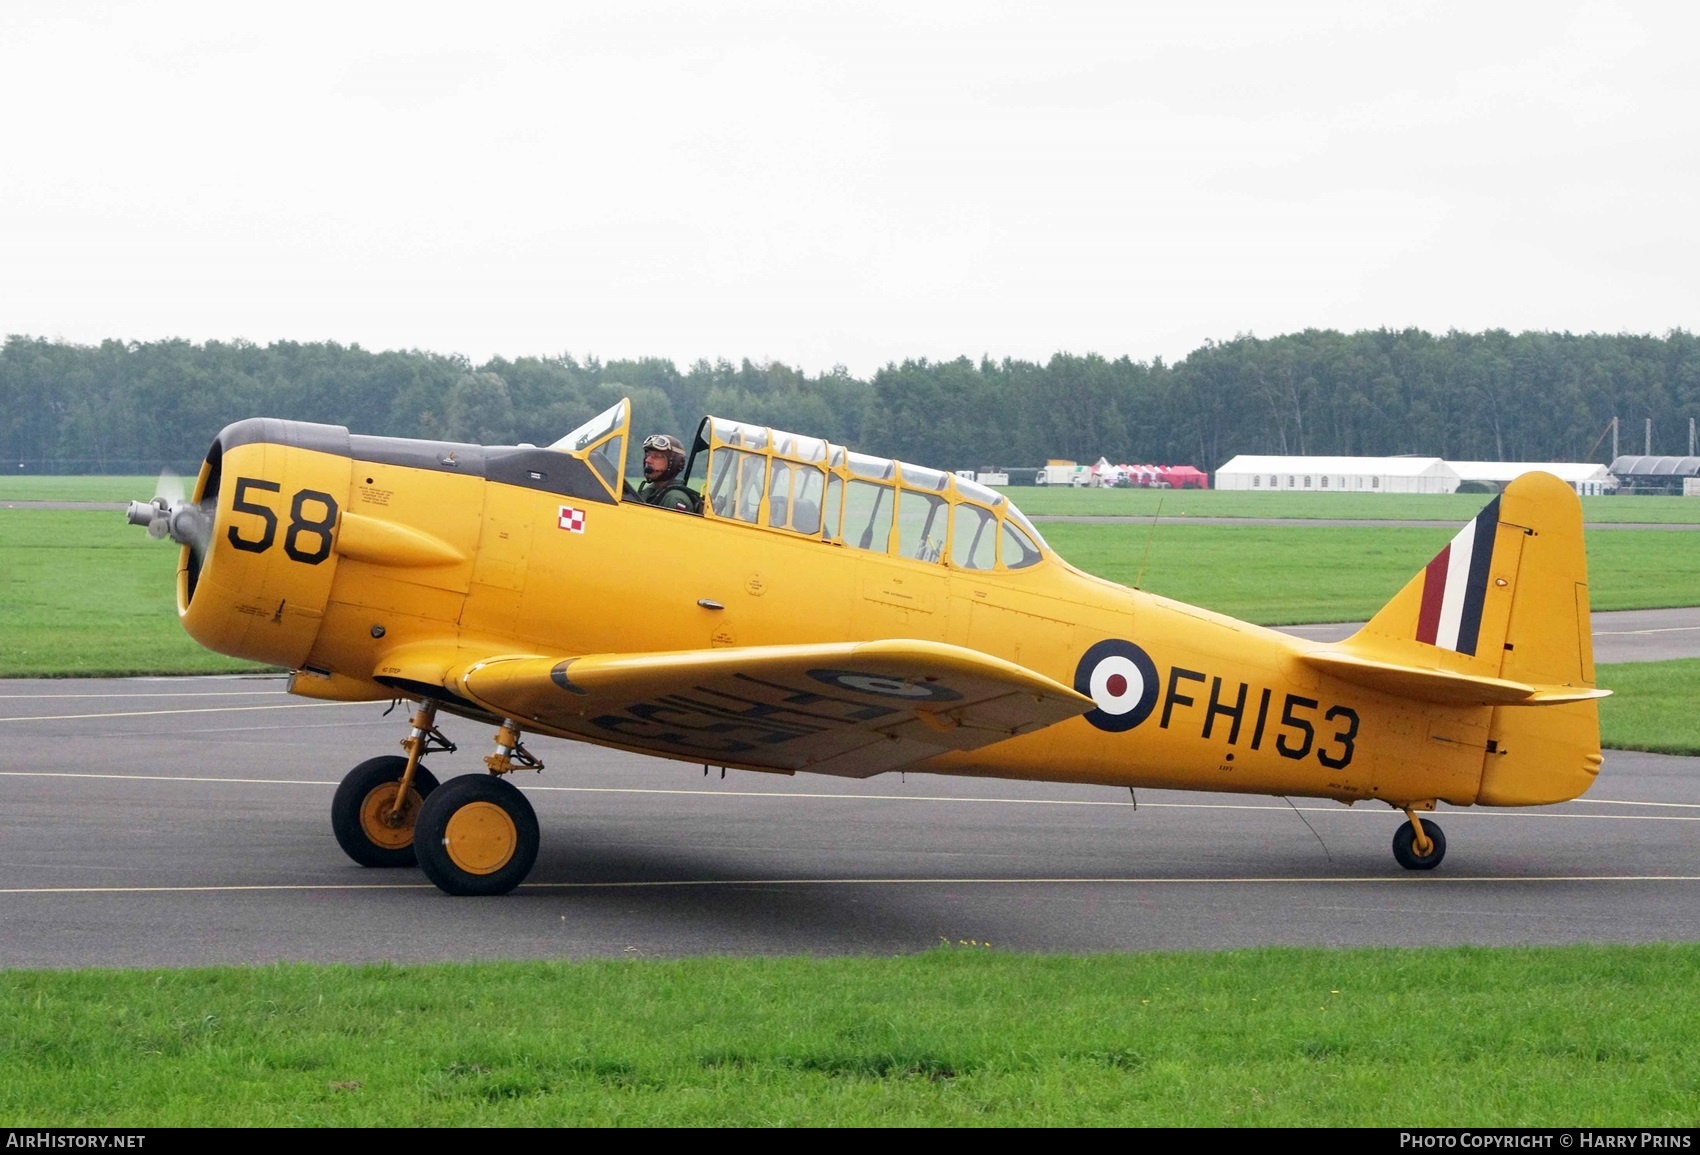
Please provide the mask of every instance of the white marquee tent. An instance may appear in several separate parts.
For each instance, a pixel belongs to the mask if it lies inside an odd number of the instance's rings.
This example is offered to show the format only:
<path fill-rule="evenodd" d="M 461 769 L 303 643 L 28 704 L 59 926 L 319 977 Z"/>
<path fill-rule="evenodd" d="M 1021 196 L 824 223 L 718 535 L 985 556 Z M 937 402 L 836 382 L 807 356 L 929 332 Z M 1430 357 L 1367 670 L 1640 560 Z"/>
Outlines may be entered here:
<path fill-rule="evenodd" d="M 1449 461 L 1448 465 L 1457 472 L 1461 481 L 1478 481 L 1494 483 L 1501 486 L 1526 472 L 1541 471 L 1550 473 L 1569 483 L 1580 496 L 1593 496 L 1613 492 L 1617 487 L 1617 481 L 1606 466 L 1590 463 L 1556 462 L 1537 463 L 1478 461 Z"/>
<path fill-rule="evenodd" d="M 1616 487 L 1606 466 L 1587 463 L 1446 461 L 1435 456 L 1355 457 L 1238 455 L 1217 470 L 1213 485 L 1220 490 L 1297 492 L 1452 493 L 1465 481 L 1481 481 L 1501 485 L 1528 471 L 1546 471 L 1559 477 L 1584 496 L 1605 493 Z"/>
<path fill-rule="evenodd" d="M 1346 457 L 1238 455 L 1222 466 L 1215 475 L 1214 486 L 1220 490 L 1315 492 L 1451 493 L 1457 488 L 1458 478 L 1439 457 Z"/>

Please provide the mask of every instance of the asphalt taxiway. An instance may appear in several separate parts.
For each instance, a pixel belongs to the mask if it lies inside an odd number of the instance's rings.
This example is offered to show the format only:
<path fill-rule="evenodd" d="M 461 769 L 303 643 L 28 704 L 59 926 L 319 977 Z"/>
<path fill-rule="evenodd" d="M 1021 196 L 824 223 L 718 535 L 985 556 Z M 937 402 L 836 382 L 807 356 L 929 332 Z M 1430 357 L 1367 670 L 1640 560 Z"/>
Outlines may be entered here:
<path fill-rule="evenodd" d="M 1591 621 L 1595 662 L 1600 664 L 1639 661 L 1661 661 L 1700 656 L 1700 608 L 1594 612 Z M 1282 632 L 1316 641 L 1337 641 L 1349 636 L 1364 623 L 1334 623 L 1280 627 Z"/>
<path fill-rule="evenodd" d="M 978 942 L 1009 950 L 1074 952 L 1305 945 L 1384 945 L 1684 941 L 1700 939 L 1700 760 L 1609 751 L 1598 783 L 1579 802 L 1530 810 L 1444 809 L 1437 816 L 1450 841 L 1447 862 L 1431 875 L 1403 871 L 1388 848 L 1400 816 L 1383 806 L 1191 793 L 1139 792 L 1107 788 L 891 775 L 860 781 L 716 771 L 544 738 L 529 743 L 551 768 L 518 778 L 539 812 L 544 844 L 529 883 L 502 899 L 449 899 L 412 870 L 367 870 L 346 860 L 330 834 L 328 802 L 347 766 L 395 748 L 407 722 L 402 710 L 292 700 L 277 677 L 0 681 L 0 967 L 173 966 L 289 960 L 342 961 L 675 956 L 709 954 L 891 954 Z M 478 771 L 489 735 L 472 722 L 445 721 L 461 752 L 429 760 L 439 778 Z M 1601 614 L 1605 625 L 1672 630 L 1700 649 L 1700 620 L 1671 615 L 1633 621 Z"/>

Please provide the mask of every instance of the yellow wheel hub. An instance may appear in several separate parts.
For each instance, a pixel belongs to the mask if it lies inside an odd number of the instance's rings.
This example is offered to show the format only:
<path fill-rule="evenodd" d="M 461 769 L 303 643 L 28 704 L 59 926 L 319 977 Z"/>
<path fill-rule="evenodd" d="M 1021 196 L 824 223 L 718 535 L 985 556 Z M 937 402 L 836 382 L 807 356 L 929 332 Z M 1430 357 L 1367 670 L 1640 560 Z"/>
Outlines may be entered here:
<path fill-rule="evenodd" d="M 370 791 L 362 802 L 360 810 L 360 822 L 363 833 L 372 844 L 387 850 L 405 849 L 413 844 L 414 823 L 423 800 L 416 790 L 410 789 L 399 816 L 392 817 L 398 782 L 382 783 Z"/>
<path fill-rule="evenodd" d="M 508 813 L 498 805 L 485 801 L 474 801 L 456 810 L 446 824 L 443 841 L 447 853 L 455 865 L 469 874 L 484 875 L 495 873 L 512 859 L 518 847 L 519 839 L 517 828 Z"/>

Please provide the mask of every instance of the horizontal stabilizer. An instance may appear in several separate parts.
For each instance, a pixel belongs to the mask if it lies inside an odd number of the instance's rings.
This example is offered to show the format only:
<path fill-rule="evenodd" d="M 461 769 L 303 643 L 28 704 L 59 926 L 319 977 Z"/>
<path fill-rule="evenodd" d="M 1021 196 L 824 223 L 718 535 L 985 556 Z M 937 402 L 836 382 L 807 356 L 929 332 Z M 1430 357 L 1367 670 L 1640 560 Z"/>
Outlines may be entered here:
<path fill-rule="evenodd" d="M 1351 683 L 1407 698 L 1441 704 L 1462 706 L 1551 705 L 1608 697 L 1611 691 L 1589 687 L 1535 684 L 1441 669 L 1416 667 L 1362 657 L 1337 650 L 1306 653 L 1300 658 L 1308 664 Z"/>

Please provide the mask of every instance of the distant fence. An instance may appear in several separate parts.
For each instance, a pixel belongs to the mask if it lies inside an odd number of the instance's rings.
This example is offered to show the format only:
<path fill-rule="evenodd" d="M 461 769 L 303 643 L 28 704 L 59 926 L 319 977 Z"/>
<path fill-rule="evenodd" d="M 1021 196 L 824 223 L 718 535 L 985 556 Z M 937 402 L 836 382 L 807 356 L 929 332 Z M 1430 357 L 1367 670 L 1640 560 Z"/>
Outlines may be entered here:
<path fill-rule="evenodd" d="M 162 461 L 155 459 L 145 460 L 107 457 L 102 459 L 82 458 L 63 458 L 8 460 L 0 462 L 0 476 L 89 475 L 155 476 L 164 468 L 169 468 L 182 476 L 198 476 L 201 465 L 201 459 Z"/>

